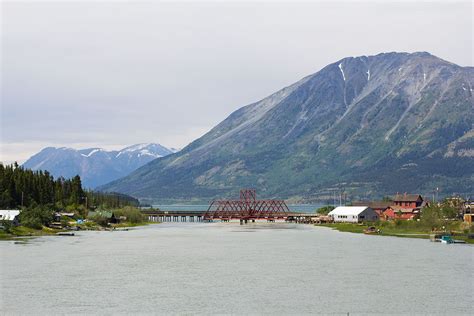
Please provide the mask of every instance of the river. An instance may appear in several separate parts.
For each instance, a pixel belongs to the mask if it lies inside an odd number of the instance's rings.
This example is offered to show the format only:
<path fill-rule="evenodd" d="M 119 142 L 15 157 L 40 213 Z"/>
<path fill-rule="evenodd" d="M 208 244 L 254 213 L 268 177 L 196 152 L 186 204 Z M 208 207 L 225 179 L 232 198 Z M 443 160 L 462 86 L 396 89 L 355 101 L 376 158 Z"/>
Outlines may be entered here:
<path fill-rule="evenodd" d="M 325 228 L 299 224 L 277 223 L 255 223 L 241 226 L 237 223 L 163 223 L 121 232 L 80 232 L 72 237 L 39 237 L 26 242 L 0 241 L 1 267 L 0 279 L 1 289 L 0 314 L 176 314 L 348 314 L 468 314 L 473 312 L 474 275 L 474 248 L 470 245 L 447 245 L 418 239 L 372 236 L 338 232 Z"/>

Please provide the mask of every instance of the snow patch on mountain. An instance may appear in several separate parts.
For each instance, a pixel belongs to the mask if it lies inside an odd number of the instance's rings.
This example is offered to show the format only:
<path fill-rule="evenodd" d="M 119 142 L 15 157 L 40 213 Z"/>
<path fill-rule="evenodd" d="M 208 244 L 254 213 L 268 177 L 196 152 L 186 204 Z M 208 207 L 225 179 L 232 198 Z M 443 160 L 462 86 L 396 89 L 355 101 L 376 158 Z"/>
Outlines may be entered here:
<path fill-rule="evenodd" d="M 342 67 L 342 63 L 341 62 L 338 66 L 340 70 L 344 81 L 346 81 L 346 78 Z"/>
<path fill-rule="evenodd" d="M 94 154 L 100 151 L 103 151 L 103 149 L 97 148 L 98 149 L 94 149 L 87 154 L 82 154 L 82 153 L 80 154 L 84 157 L 90 157 Z"/>

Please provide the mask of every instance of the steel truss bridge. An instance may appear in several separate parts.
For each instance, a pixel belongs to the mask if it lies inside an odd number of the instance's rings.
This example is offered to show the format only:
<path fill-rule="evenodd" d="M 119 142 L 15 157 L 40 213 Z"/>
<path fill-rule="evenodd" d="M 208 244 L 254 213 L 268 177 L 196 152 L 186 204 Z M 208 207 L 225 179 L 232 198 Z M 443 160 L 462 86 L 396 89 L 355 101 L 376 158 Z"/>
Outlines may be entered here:
<path fill-rule="evenodd" d="M 273 221 L 276 219 L 287 219 L 293 214 L 289 209 L 284 200 L 257 200 L 255 189 L 242 189 L 240 192 L 240 200 L 216 200 L 212 201 L 207 211 L 203 215 L 203 220 L 208 221 L 216 220 L 227 221 L 234 219 L 247 222 L 248 220 L 265 219 L 269 221 Z"/>

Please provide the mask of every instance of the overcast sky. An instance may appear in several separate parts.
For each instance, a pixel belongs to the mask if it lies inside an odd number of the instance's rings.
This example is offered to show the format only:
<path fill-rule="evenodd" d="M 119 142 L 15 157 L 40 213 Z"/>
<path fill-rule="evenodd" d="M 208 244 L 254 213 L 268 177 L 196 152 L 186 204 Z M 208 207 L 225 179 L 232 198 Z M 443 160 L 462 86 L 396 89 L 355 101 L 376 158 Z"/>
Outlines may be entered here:
<path fill-rule="evenodd" d="M 2 2 L 1 57 L 1 138 L 0 162 L 23 161 L 43 147 L 51 146 L 120 148 L 134 143 L 157 142 L 170 147 L 183 147 L 209 130 L 241 106 L 254 102 L 344 57 L 374 54 L 391 51 L 426 51 L 462 66 L 473 66 L 473 9 L 471 1 L 415 2 L 359 1 L 339 2 L 247 2 L 238 4 L 226 1 L 194 3 L 101 1 L 77 2 Z"/>

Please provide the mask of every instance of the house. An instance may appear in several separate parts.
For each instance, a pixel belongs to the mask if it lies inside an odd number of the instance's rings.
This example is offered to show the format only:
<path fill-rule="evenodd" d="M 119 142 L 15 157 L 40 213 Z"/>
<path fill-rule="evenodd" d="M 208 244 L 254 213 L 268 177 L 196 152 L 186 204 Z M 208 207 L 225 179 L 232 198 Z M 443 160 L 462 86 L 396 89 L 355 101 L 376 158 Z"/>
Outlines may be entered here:
<path fill-rule="evenodd" d="M 54 217 L 55 218 L 54 220 L 58 222 L 64 217 L 66 217 L 70 219 L 74 219 L 75 213 L 73 212 L 55 212 Z"/>
<path fill-rule="evenodd" d="M 0 210 L 0 222 L 3 221 L 11 221 L 13 225 L 18 225 L 19 223 L 19 215 L 21 211 L 19 210 Z"/>
<path fill-rule="evenodd" d="M 391 207 L 383 211 L 383 218 L 389 220 L 399 219 L 404 220 L 408 220 L 413 219 L 421 212 L 422 208 L 428 206 L 428 202 L 424 200 L 420 194 L 406 194 L 408 193 L 401 194 L 397 194 L 391 198 L 393 201 Z"/>
<path fill-rule="evenodd" d="M 391 198 L 393 202 L 392 205 L 396 208 L 403 208 L 410 209 L 421 208 L 423 204 L 424 201 L 421 195 L 417 194 L 408 194 L 406 193 L 402 194 L 397 194 Z"/>
<path fill-rule="evenodd" d="M 473 201 L 469 199 L 469 200 L 466 201 L 465 200 L 463 210 L 464 208 L 464 214 L 474 214 L 474 201 Z"/>
<path fill-rule="evenodd" d="M 351 222 L 356 223 L 368 221 L 375 221 L 379 218 L 376 212 L 371 208 L 367 206 L 340 206 L 331 211 L 328 215 L 332 218 L 334 222 Z"/>
<path fill-rule="evenodd" d="M 466 222 L 470 224 L 472 224 L 474 221 L 474 214 L 470 213 L 465 213 L 463 217 L 465 223 Z"/>
<path fill-rule="evenodd" d="M 414 219 L 414 218 L 418 213 L 413 210 L 414 209 L 406 208 L 402 208 L 394 206 L 392 207 L 388 207 L 385 211 L 384 209 L 383 215 L 382 215 L 385 220 L 395 220 L 393 219 L 409 220 Z"/>

